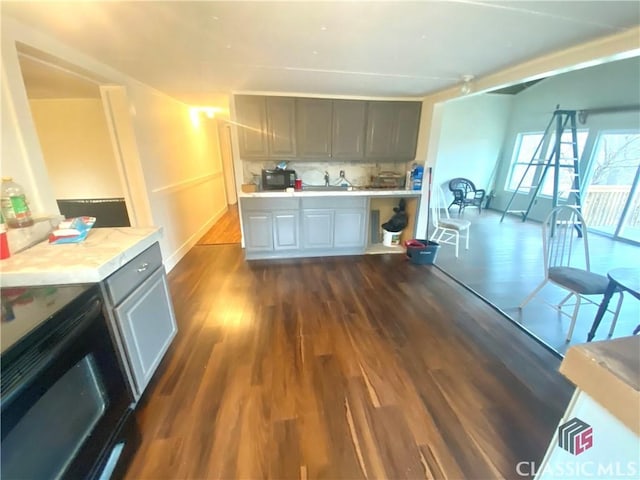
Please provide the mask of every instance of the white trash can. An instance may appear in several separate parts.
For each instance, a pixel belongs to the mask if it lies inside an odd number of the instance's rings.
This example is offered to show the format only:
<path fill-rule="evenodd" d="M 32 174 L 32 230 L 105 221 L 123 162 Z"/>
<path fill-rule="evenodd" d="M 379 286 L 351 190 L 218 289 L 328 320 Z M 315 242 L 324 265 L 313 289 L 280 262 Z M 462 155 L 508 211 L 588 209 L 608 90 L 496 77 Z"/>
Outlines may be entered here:
<path fill-rule="evenodd" d="M 400 244 L 400 237 L 402 232 L 390 232 L 384 229 L 383 230 L 383 245 L 386 246 L 395 246 Z"/>

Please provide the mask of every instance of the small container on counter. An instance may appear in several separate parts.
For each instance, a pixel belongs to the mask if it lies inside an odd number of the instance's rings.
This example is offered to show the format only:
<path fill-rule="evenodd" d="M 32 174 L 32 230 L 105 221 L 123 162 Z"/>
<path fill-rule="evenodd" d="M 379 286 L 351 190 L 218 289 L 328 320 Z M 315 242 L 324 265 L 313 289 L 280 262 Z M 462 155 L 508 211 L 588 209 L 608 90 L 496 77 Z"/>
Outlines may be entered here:
<path fill-rule="evenodd" d="M 23 188 L 20 185 L 13 181 L 12 177 L 2 177 L 1 194 L 0 201 L 2 214 L 6 221 L 7 225 L 11 228 L 19 228 L 31 226 L 34 224 Z"/>

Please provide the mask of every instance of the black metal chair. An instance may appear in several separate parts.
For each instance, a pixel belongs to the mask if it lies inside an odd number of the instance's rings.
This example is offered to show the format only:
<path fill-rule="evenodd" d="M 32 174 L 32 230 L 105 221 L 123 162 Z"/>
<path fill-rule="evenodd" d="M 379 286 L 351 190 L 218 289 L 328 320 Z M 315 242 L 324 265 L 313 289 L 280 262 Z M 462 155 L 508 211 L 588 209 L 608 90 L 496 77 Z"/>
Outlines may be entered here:
<path fill-rule="evenodd" d="M 449 190 L 453 193 L 454 198 L 448 208 L 449 209 L 454 205 L 458 205 L 459 213 L 460 213 L 468 206 L 474 206 L 479 208 L 479 213 L 481 213 L 482 207 L 486 194 L 485 189 L 476 189 L 474 184 L 470 180 L 463 178 L 454 178 L 449 183 Z"/>

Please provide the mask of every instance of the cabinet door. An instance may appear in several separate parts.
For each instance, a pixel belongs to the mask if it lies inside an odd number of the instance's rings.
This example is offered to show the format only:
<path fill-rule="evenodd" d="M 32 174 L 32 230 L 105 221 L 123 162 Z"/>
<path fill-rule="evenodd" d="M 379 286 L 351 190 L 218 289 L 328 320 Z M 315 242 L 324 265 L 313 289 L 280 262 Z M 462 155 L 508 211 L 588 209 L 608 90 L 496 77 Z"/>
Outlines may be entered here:
<path fill-rule="evenodd" d="M 141 395 L 167 350 L 177 331 L 176 323 L 163 268 L 159 268 L 114 310 L 116 319 L 122 335 L 128 359 L 133 375 L 137 394 Z"/>
<path fill-rule="evenodd" d="M 247 250 L 256 251 L 264 251 L 273 250 L 273 225 L 272 214 L 269 212 L 258 212 L 250 211 L 245 213 L 244 220 L 245 246 Z"/>
<path fill-rule="evenodd" d="M 368 102 L 367 125 L 366 135 L 365 156 L 368 158 L 381 158 L 390 159 L 392 151 L 393 136 L 394 132 L 395 108 L 395 102 Z"/>
<path fill-rule="evenodd" d="M 296 102 L 297 146 L 298 158 L 320 159 L 331 157 L 331 136 L 332 114 L 332 101 L 327 99 L 312 99 L 298 98 Z"/>
<path fill-rule="evenodd" d="M 288 158 L 295 157 L 297 153 L 296 148 L 295 121 L 295 99 L 286 97 L 266 97 L 269 154 L 271 158 Z"/>
<path fill-rule="evenodd" d="M 342 248 L 365 247 L 365 210 L 361 209 L 347 209 L 343 210 L 336 210 L 334 217 L 334 248 Z"/>
<path fill-rule="evenodd" d="M 303 248 L 332 248 L 333 244 L 333 234 L 334 210 L 307 209 L 309 210 L 303 210 Z"/>
<path fill-rule="evenodd" d="M 268 148 L 266 111 L 265 98 L 261 96 L 235 96 L 238 138 L 240 154 L 241 158 L 245 159 L 256 158 L 267 158 L 269 153 Z"/>
<path fill-rule="evenodd" d="M 333 107 L 332 136 L 332 157 L 336 159 L 353 160 L 363 159 L 364 155 L 364 149 L 366 118 L 366 112 L 367 102 L 355 100 L 333 100 Z"/>
<path fill-rule="evenodd" d="M 415 157 L 419 128 L 421 109 L 421 103 L 417 102 L 397 102 L 396 104 L 394 137 L 392 147 L 392 156 L 398 159 L 413 160 Z"/>
<path fill-rule="evenodd" d="M 273 214 L 274 250 L 298 249 L 299 247 L 298 235 L 299 229 L 299 213 L 296 211 L 278 211 Z"/>

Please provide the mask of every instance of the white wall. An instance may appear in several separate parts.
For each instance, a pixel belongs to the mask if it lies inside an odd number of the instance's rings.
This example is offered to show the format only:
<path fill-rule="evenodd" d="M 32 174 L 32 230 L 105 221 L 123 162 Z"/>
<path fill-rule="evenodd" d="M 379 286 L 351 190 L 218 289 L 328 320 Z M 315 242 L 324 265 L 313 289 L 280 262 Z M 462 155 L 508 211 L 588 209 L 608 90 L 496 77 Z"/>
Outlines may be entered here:
<path fill-rule="evenodd" d="M 481 94 L 475 96 L 465 97 L 445 103 L 442 111 L 441 128 L 437 154 L 433 176 L 433 185 L 442 187 L 449 202 L 451 197 L 447 184 L 452 178 L 463 177 L 472 181 L 477 188 L 482 188 L 489 192 L 492 186 L 493 178 L 506 132 L 513 98 L 509 95 Z"/>
<path fill-rule="evenodd" d="M 515 96 L 512 114 L 503 148 L 504 153 L 498 173 L 496 197 L 492 206 L 497 209 L 503 209 L 511 196 L 511 192 L 505 192 L 504 187 L 508 174 L 512 153 L 518 133 L 543 131 L 549 122 L 554 109 L 558 103 L 561 109 L 579 110 L 606 107 L 640 105 L 640 57 L 635 57 L 579 70 L 548 78 Z M 640 129 L 640 111 L 631 112 L 600 114 L 589 116 L 586 123 L 577 125 L 579 129 L 589 129 L 589 135 L 581 162 L 582 172 L 587 172 L 586 168 L 599 131 L 610 129 Z M 530 214 L 531 218 L 542 221 L 551 207 L 551 200 L 540 196 Z M 528 199 L 519 205 L 526 205 L 528 201 Z"/>
<path fill-rule="evenodd" d="M 141 175 L 136 187 L 138 192 L 146 192 L 151 222 L 165 229 L 161 245 L 166 266 L 169 271 L 227 209 L 216 129 L 196 128 L 191 122 L 189 106 L 177 101 L 46 35 L 3 15 L 2 19 L 2 61 L 3 75 L 2 98 L 2 171 L 12 172 L 25 187 L 36 212 L 58 214 L 57 207 L 42 157 L 19 68 L 15 43 L 18 41 L 59 58 L 106 80 L 108 84 L 123 85 L 130 103 L 128 110 L 134 135 L 129 150 L 137 151 Z"/>
<path fill-rule="evenodd" d="M 87 99 L 30 99 L 30 106 L 49 177 L 56 199 L 120 198 L 124 195 L 117 169 L 101 100 L 89 98 Z"/>

